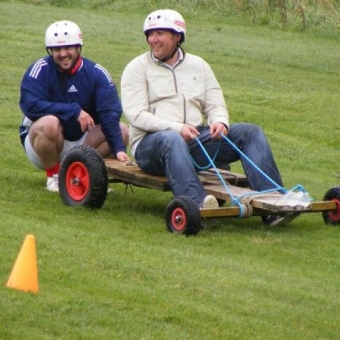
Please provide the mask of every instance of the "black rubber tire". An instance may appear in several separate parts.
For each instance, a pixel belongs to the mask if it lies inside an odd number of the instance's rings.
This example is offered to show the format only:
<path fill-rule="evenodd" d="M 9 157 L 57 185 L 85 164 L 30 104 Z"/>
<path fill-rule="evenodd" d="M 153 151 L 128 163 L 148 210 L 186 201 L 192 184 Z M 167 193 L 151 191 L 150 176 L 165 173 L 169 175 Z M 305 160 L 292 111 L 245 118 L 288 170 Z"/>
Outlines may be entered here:
<path fill-rule="evenodd" d="M 339 186 L 335 186 L 328 190 L 324 196 L 323 200 L 326 201 L 335 201 L 337 207 L 336 211 L 323 211 L 322 213 L 323 219 L 326 224 L 339 225 L 340 223 L 340 188 Z"/>
<path fill-rule="evenodd" d="M 106 165 L 102 157 L 96 149 L 84 145 L 80 145 L 71 149 L 69 153 L 62 160 L 59 172 L 59 193 L 62 200 L 66 205 L 73 206 L 83 206 L 92 209 L 98 209 L 102 207 L 106 199 L 108 186 L 108 178 Z"/>
<path fill-rule="evenodd" d="M 169 203 L 166 209 L 166 226 L 168 231 L 172 233 L 182 234 L 187 236 L 194 235 L 198 234 L 202 227 L 201 220 L 198 207 L 194 201 L 190 197 L 184 196 L 179 196 L 172 199 Z"/>

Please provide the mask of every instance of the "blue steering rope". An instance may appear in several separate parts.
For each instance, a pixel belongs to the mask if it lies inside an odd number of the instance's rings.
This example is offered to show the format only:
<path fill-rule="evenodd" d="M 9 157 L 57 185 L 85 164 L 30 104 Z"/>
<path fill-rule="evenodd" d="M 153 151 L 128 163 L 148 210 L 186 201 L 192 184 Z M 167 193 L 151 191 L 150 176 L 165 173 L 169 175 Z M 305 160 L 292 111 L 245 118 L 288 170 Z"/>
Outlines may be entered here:
<path fill-rule="evenodd" d="M 206 170 L 212 167 L 210 166 L 213 165 L 216 158 L 220 149 L 220 147 L 222 140 L 219 140 L 219 143 L 215 152 L 215 153 L 212 158 L 207 154 L 205 149 L 204 147 L 198 138 L 196 136 L 196 139 L 198 143 L 201 148 L 206 154 L 206 157 L 207 155 L 209 161 L 207 165 L 205 166 L 201 166 L 196 163 L 192 157 L 191 158 L 194 165 L 197 169 L 202 170 Z"/>
<path fill-rule="evenodd" d="M 200 166 L 192 159 L 195 167 L 201 170 L 205 170 L 212 167 L 222 184 L 224 188 L 231 198 L 232 204 L 237 205 L 240 209 L 240 217 L 244 216 L 244 207 L 239 200 L 246 196 L 257 195 L 260 193 L 267 193 L 279 190 L 283 191 L 285 193 L 289 192 L 287 189 L 279 185 L 274 181 L 266 174 L 248 157 L 233 143 L 225 136 L 222 134 L 219 135 L 230 145 L 252 166 L 264 177 L 273 184 L 275 188 L 259 192 L 250 192 L 242 195 L 237 198 L 234 197 L 226 182 L 215 165 L 214 162 L 216 158 L 219 151 L 222 140 L 219 143 L 215 153 L 212 158 L 210 156 L 205 149 L 203 145 L 200 140 L 196 136 L 196 140 L 198 144 L 208 160 L 208 165 L 204 167 Z M 297 185 L 291 190 L 295 190 L 297 189 L 306 192 L 306 191 L 301 185 Z"/>
<path fill-rule="evenodd" d="M 243 158 L 247 160 L 249 164 L 250 164 L 264 177 L 276 187 L 276 189 L 272 189 L 269 191 L 283 190 L 281 191 L 287 192 L 287 190 L 281 186 L 279 185 L 273 180 L 265 173 L 248 157 L 233 143 L 231 142 L 229 138 L 222 134 L 219 135 L 240 154 Z"/>

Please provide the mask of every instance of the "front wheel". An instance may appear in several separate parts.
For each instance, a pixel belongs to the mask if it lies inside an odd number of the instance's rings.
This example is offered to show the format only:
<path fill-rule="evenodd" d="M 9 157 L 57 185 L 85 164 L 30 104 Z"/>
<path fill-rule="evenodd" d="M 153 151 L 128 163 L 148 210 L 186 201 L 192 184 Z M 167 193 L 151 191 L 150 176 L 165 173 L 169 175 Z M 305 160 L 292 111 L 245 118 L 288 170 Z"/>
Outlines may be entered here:
<path fill-rule="evenodd" d="M 202 229 L 199 209 L 195 203 L 190 197 L 184 196 L 180 196 L 171 200 L 168 205 L 166 211 L 166 225 L 168 231 L 174 233 L 183 234 L 187 236 L 196 234 Z"/>
<path fill-rule="evenodd" d="M 336 205 L 336 209 L 331 211 L 326 211 L 322 212 L 324 222 L 327 224 L 338 225 L 340 224 L 340 187 L 336 186 L 328 190 L 325 195 L 323 199 L 325 201 L 334 201 Z"/>
<path fill-rule="evenodd" d="M 107 193 L 108 181 L 107 171 L 104 160 L 97 150 L 88 146 L 80 145 L 71 149 L 69 153 L 62 160 L 59 172 L 59 191 L 62 201 L 66 204 L 72 206 L 77 206 L 81 205 L 88 208 L 95 209 L 101 208 L 105 201 Z"/>

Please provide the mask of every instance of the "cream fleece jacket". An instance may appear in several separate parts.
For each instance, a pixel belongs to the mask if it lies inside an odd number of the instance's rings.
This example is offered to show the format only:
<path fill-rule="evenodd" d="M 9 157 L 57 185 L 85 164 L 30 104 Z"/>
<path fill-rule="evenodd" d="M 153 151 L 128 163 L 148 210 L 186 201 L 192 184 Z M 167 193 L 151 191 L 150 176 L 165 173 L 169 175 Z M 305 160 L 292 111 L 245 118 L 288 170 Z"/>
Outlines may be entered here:
<path fill-rule="evenodd" d="M 184 58 L 173 69 L 165 64 L 154 60 L 149 51 L 135 58 L 125 68 L 121 80 L 121 98 L 124 113 L 130 124 L 130 143 L 133 156 L 138 143 L 146 133 L 169 129 L 180 133 L 184 123 L 196 127 L 217 122 L 223 123 L 229 128 L 229 116 L 221 88 L 211 68 L 202 58 L 188 53 L 184 53 Z"/>

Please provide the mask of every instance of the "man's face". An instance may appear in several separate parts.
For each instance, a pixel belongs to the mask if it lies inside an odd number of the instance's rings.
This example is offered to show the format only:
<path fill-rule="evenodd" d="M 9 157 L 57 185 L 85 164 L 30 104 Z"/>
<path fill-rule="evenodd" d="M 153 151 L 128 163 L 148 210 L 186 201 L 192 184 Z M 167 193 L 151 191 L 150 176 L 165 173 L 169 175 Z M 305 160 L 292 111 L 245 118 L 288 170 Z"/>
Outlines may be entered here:
<path fill-rule="evenodd" d="M 148 43 L 153 54 L 157 59 L 161 60 L 167 57 L 172 54 L 176 47 L 180 39 L 180 34 L 175 34 L 169 31 L 163 30 L 152 30 L 148 36 Z"/>
<path fill-rule="evenodd" d="M 71 70 L 77 60 L 78 57 L 80 52 L 80 48 L 75 46 L 65 46 L 67 47 L 50 48 L 52 57 L 58 68 L 62 71 L 67 71 Z"/>

